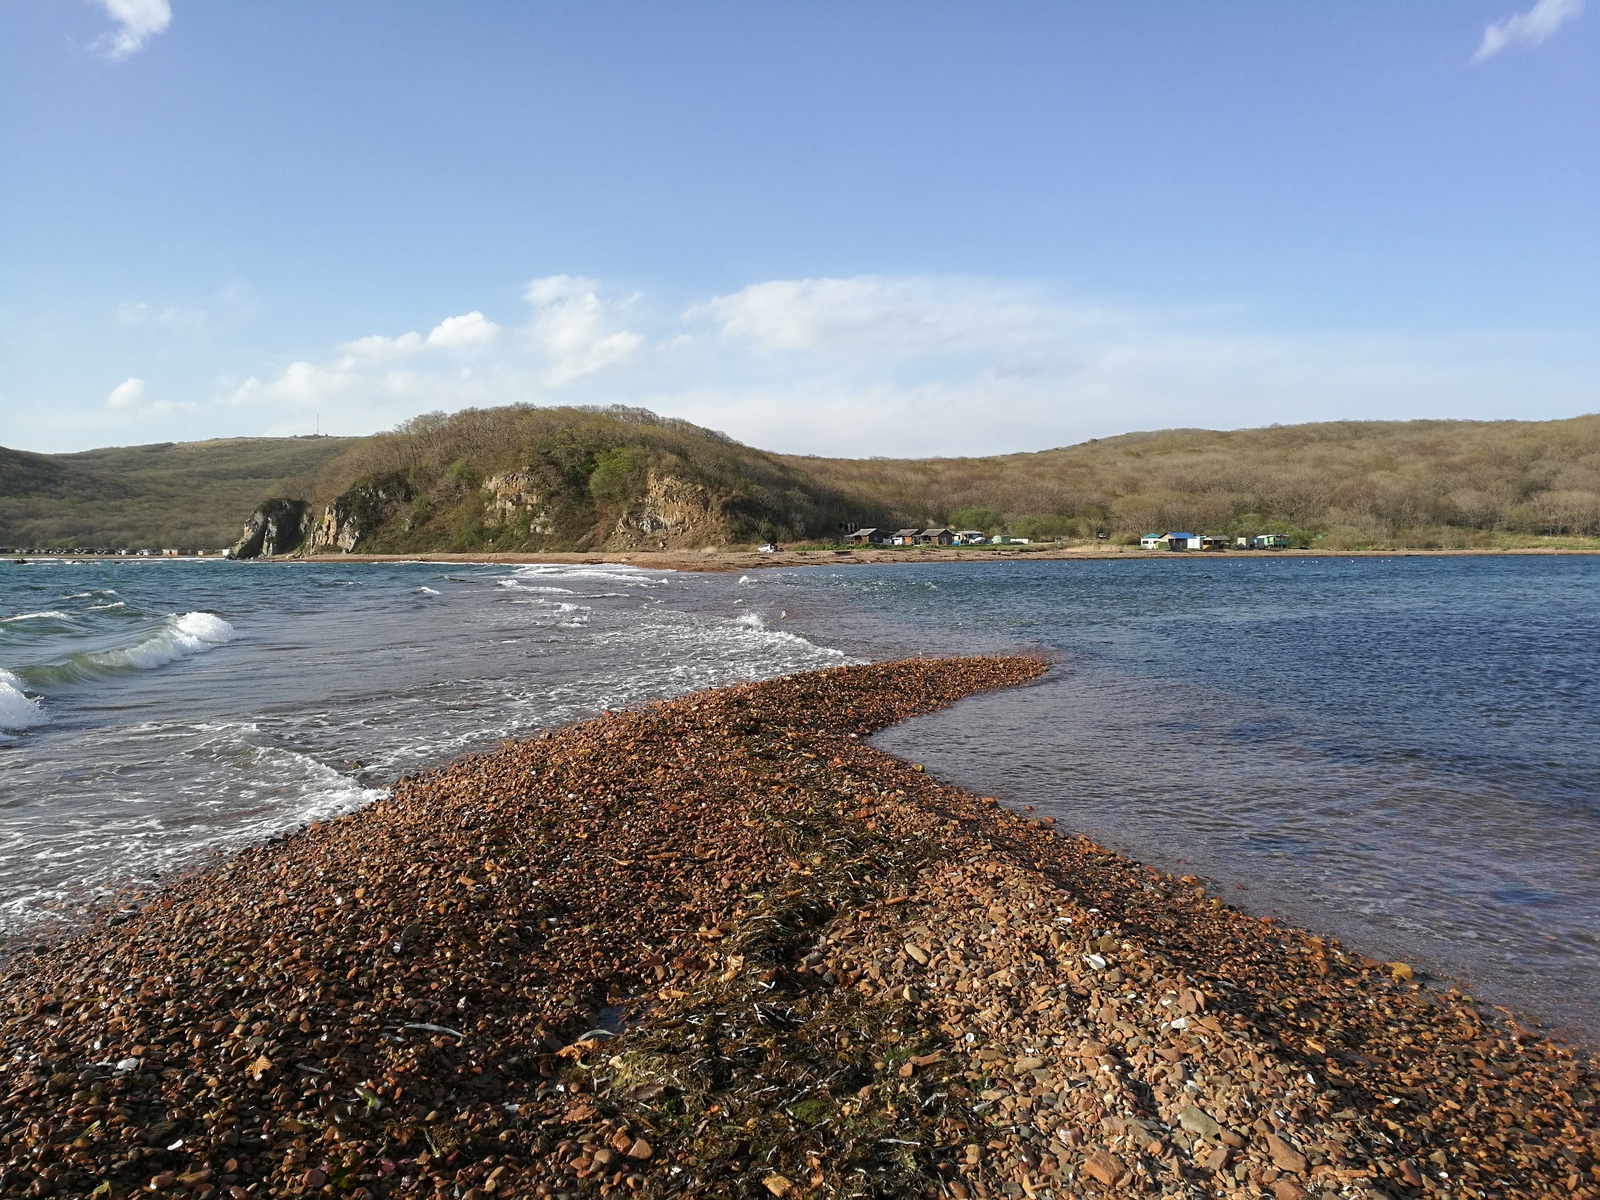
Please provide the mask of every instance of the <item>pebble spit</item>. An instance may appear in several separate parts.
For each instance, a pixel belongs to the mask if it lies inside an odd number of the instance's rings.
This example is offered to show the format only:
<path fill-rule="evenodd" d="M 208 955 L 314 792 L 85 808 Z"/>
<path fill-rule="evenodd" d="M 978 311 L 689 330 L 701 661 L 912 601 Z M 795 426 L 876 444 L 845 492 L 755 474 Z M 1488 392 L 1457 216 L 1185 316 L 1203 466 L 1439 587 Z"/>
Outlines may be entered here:
<path fill-rule="evenodd" d="M 0 983 L 0 1187 L 3 1195 L 231 1197 L 927 1196 L 1600 1197 L 1594 1061 L 1409 970 L 1228 907 L 1191 877 L 1174 878 L 939 781 L 862 743 L 869 732 L 984 689 L 1027 683 L 1047 668 L 1034 659 L 967 658 L 852 666 L 701 694 L 595 720 L 404 781 L 367 809 L 261 846 L 129 905 L 62 941 L 11 952 Z"/>

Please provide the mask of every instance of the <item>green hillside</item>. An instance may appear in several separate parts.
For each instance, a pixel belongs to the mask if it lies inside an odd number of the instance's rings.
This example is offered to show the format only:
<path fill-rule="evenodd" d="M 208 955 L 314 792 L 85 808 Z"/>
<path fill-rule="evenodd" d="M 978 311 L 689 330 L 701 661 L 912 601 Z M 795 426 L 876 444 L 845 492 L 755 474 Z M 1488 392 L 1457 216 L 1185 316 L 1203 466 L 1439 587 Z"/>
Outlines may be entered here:
<path fill-rule="evenodd" d="M 0 448 L 0 546 L 34 548 L 219 548 L 235 541 L 244 518 L 259 501 L 275 495 L 307 493 L 327 463 L 350 448 L 356 438 L 242 438 L 104 449 L 64 455 L 42 455 Z"/>
<path fill-rule="evenodd" d="M 639 410 L 616 407 L 605 409 L 511 407 L 418 417 L 395 431 L 365 439 L 328 465 L 312 498 L 316 509 L 336 514 L 325 536 L 336 545 L 375 552 L 685 548 L 772 539 L 793 540 L 832 531 L 861 505 L 777 456 L 741 445 L 715 432 Z"/>
<path fill-rule="evenodd" d="M 925 460 L 789 458 L 788 463 L 847 494 L 866 497 L 905 523 L 937 522 L 1035 535 L 1138 537 L 1141 532 L 1173 530 L 1212 533 L 1280 532 L 1325 546 L 1469 546 L 1600 535 L 1600 414 L 1549 422 L 1336 422 L 1233 431 L 1179 430 L 1129 434 L 1031 454 Z"/>
<path fill-rule="evenodd" d="M 1341 422 L 1234 431 L 1178 430 L 1130 434 L 1034 453 L 979 458 L 833 459 L 773 455 L 689 424 L 639 410 L 511 407 L 420 417 L 394 431 L 363 438 L 234 439 L 44 455 L 0 449 L 0 545 L 104 547 L 223 546 L 236 540 L 247 517 L 266 499 L 304 501 L 271 509 L 274 521 L 311 549 L 385 552 L 683 548 L 777 540 L 833 540 L 840 522 L 894 527 L 945 524 L 1034 537 L 1135 539 L 1143 532 L 1287 533 L 1300 544 L 1339 547 L 1535 545 L 1600 536 L 1600 415 L 1548 422 Z"/>

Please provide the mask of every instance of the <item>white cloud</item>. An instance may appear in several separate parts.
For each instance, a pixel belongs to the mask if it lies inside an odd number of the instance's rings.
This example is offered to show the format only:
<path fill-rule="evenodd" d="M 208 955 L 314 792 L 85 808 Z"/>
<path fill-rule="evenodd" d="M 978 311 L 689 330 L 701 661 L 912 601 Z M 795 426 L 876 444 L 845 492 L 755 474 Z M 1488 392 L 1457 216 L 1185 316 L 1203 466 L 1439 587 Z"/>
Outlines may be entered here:
<path fill-rule="evenodd" d="M 559 387 L 629 360 L 644 346 L 644 337 L 627 329 L 613 329 L 612 314 L 602 299 L 597 281 L 579 276 L 557 275 L 532 280 L 523 296 L 534 309 L 529 336 L 534 347 L 549 361 L 540 378 L 549 387 Z"/>
<path fill-rule="evenodd" d="M 1065 310 L 1022 288 L 957 279 L 861 277 L 771 281 L 749 286 L 733 294 L 716 297 L 688 312 L 689 319 L 709 316 L 726 338 L 743 339 L 764 350 L 798 350 L 820 355 L 859 351 L 874 355 L 951 354 L 978 348 L 1019 347 L 1044 340 L 1063 324 L 1086 328 L 1104 323 L 1107 315 L 1091 309 Z"/>
<path fill-rule="evenodd" d="M 145 418 L 194 411 L 198 406 L 191 402 L 176 402 L 164 400 L 152 400 L 145 379 L 130 377 L 119 384 L 107 395 L 105 403 L 109 409 L 130 416 Z"/>
<path fill-rule="evenodd" d="M 481 312 L 476 310 L 465 314 L 444 319 L 428 334 L 427 343 L 429 347 L 441 349 L 462 349 L 485 345 L 494 340 L 501 331 L 501 327 L 485 318 Z"/>
<path fill-rule="evenodd" d="M 1583 0 L 1538 0 L 1531 9 L 1486 26 L 1480 46 L 1470 62 L 1481 63 L 1513 45 L 1535 46 L 1549 38 L 1556 30 L 1582 13 L 1584 5 Z"/>
<path fill-rule="evenodd" d="M 148 402 L 148 387 L 143 379 L 130 377 L 112 389 L 106 398 L 106 403 L 109 408 L 119 410 L 141 407 Z"/>
<path fill-rule="evenodd" d="M 460 315 L 445 318 L 425 336 L 413 331 L 393 337 L 372 334 L 340 346 L 352 364 L 363 360 L 378 361 L 406 358 L 427 350 L 459 351 L 483 347 L 496 339 L 503 328 L 485 317 L 479 310 Z"/>
<path fill-rule="evenodd" d="M 98 40 L 94 47 L 113 59 L 122 59 L 140 50 L 150 38 L 166 29 L 172 18 L 169 0 L 96 0 L 97 4 L 116 22 L 118 27 Z"/>
<path fill-rule="evenodd" d="M 1246 329 L 1237 310 L 1149 311 L 1067 302 L 1040 285 L 947 277 L 865 277 L 766 281 L 680 307 L 652 307 L 642 295 L 612 292 L 593 279 L 555 275 L 527 285 L 528 316 L 520 325 L 500 326 L 477 311 L 440 321 L 430 332 L 363 338 L 228 389 L 227 402 L 260 410 L 271 432 L 301 432 L 315 411 L 325 430 L 358 433 L 391 426 L 417 412 L 511 403 L 634 404 L 724 430 L 751 445 L 797 453 L 875 455 L 974 454 L 1036 449 L 1132 430 L 1181 426 L 1221 427 L 1340 418 L 1556 416 L 1600 408 L 1594 383 L 1600 345 L 1487 334 L 1434 339 L 1268 335 Z"/>

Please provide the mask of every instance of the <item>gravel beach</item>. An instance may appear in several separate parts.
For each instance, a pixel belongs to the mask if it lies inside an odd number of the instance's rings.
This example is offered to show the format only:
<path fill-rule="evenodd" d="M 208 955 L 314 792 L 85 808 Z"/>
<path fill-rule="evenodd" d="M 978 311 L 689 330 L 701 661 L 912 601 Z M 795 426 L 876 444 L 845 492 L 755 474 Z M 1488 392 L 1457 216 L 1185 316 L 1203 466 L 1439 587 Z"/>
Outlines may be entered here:
<path fill-rule="evenodd" d="M 282 837 L 142 898 L 59 941 L 10 949 L 0 988 L 0 1193 L 7 1195 L 340 1196 L 903 1196 L 1600 1197 L 1595 1060 L 1431 980 L 1224 904 L 1191 878 L 1174 878 L 938 780 L 862 743 L 874 730 L 987 689 L 1026 684 L 1047 669 L 1033 658 L 964 658 L 856 665 L 704 693 L 594 720 L 399 782 L 390 795 L 347 817 Z"/>

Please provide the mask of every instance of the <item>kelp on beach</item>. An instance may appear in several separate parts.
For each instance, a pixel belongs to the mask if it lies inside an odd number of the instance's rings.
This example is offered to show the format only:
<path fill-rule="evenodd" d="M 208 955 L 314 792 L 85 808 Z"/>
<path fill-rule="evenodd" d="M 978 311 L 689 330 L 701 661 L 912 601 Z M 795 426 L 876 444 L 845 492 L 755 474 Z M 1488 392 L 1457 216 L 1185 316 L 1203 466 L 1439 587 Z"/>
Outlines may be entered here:
<path fill-rule="evenodd" d="M 938 781 L 861 743 L 868 732 L 985 689 L 1027 683 L 1046 668 L 1034 659 L 943 659 L 846 667 L 705 693 L 602 718 L 408 780 L 362 811 L 243 853 L 60 942 L 11 956 L 0 1018 L 0 1192 L 31 1195 L 354 1196 L 1055 1196 L 1202 1193 L 1277 1197 L 1597 1195 L 1594 1062 L 1406 971 L 1229 908 L 1189 878 L 1175 879 Z"/>

